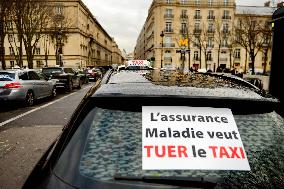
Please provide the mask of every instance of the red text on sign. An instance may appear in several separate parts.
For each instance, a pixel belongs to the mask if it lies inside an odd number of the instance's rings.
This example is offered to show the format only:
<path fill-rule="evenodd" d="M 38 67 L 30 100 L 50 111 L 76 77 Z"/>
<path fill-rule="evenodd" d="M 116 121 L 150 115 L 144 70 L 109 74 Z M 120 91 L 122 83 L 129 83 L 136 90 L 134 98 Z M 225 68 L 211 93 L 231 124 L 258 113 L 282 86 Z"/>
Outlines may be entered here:
<path fill-rule="evenodd" d="M 214 158 L 230 158 L 245 159 L 245 155 L 244 151 L 242 147 L 229 147 L 219 146 L 221 147 L 215 146 L 209 146 L 209 148 L 212 152 Z"/>
<path fill-rule="evenodd" d="M 155 157 L 162 158 L 166 157 L 173 158 L 177 157 L 181 158 L 184 157 L 188 157 L 187 147 L 183 146 L 178 146 L 171 145 L 167 146 L 144 146 L 144 149 L 146 149 L 146 153 L 148 158 L 151 157 Z"/>

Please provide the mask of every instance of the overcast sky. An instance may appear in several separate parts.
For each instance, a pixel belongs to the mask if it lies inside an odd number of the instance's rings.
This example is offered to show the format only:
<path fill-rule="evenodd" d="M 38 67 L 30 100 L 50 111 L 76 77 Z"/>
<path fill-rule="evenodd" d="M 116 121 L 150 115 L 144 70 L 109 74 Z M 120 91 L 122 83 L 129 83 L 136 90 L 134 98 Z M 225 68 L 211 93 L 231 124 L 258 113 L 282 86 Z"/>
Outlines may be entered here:
<path fill-rule="evenodd" d="M 100 23 L 109 34 L 113 37 L 118 44 L 120 49 L 124 49 L 128 52 L 133 52 L 136 42 L 138 36 L 147 16 L 148 10 L 152 0 L 82 0 L 87 6 Z M 266 0 L 236 0 L 237 5 L 263 5 Z"/>

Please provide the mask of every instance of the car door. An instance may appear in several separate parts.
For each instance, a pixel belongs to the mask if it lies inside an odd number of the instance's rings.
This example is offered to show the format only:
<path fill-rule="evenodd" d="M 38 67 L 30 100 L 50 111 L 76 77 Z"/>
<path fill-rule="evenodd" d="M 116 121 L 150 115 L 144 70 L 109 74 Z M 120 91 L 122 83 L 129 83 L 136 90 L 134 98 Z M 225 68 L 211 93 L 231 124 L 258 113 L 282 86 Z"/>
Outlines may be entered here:
<path fill-rule="evenodd" d="M 32 82 L 34 95 L 36 99 L 44 97 L 44 91 L 42 91 L 43 89 L 43 85 L 41 81 L 40 82 L 40 77 L 37 75 L 35 71 L 28 71 L 29 81 L 31 81 Z"/>
<path fill-rule="evenodd" d="M 40 72 L 36 72 L 37 75 L 39 76 L 42 89 L 42 90 L 44 93 L 44 95 L 45 97 L 50 96 L 51 93 L 53 88 L 52 83 L 48 81 L 48 79 L 44 74 Z"/>

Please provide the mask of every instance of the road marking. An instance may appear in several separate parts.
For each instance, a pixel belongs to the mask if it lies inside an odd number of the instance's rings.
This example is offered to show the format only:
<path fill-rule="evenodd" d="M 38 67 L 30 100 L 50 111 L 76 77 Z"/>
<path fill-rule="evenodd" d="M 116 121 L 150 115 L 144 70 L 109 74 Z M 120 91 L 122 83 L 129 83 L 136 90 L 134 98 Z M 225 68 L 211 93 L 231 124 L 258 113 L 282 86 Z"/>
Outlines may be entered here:
<path fill-rule="evenodd" d="M 29 111 L 24 113 L 12 118 L 1 123 L 0 122 L 0 127 L 2 127 L 7 124 L 18 119 L 34 112 L 38 110 L 40 110 L 49 106 L 68 97 L 80 91 L 75 91 L 77 92 L 74 92 L 68 95 L 56 100 L 44 105 Z M 90 86 L 87 86 L 82 89 L 84 89 Z"/>

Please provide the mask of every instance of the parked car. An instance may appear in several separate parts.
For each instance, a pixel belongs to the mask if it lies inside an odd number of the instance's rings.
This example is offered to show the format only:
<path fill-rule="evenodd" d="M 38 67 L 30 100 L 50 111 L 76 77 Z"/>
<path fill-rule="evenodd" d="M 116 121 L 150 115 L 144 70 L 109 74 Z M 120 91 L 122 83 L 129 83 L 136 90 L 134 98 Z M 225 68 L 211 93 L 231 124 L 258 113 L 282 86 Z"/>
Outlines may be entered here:
<path fill-rule="evenodd" d="M 42 69 L 42 73 L 46 75 L 49 78 L 53 79 L 57 79 L 59 80 L 56 85 L 57 88 L 63 88 L 68 91 L 71 92 L 74 88 L 78 88 L 80 89 L 82 85 L 82 83 L 79 76 L 78 77 L 78 72 L 76 72 L 73 68 L 63 67 L 46 67 Z"/>
<path fill-rule="evenodd" d="M 88 69 L 87 68 L 86 73 L 89 79 L 89 81 L 96 81 L 101 78 L 102 78 L 103 74 L 101 70 L 97 68 L 92 68 L 94 69 Z"/>
<path fill-rule="evenodd" d="M 87 73 L 82 70 L 76 70 L 78 73 L 79 78 L 80 76 L 81 84 L 85 84 L 89 83 L 89 78 L 87 74 Z"/>
<path fill-rule="evenodd" d="M 42 157 L 26 181 L 23 188 L 31 189 L 36 188 L 82 188 L 86 189 L 97 188 L 111 188 L 142 189 L 167 188 L 171 189 L 182 188 L 284 188 L 284 119 L 274 111 L 280 101 L 245 81 L 227 76 L 204 73 L 185 73 L 177 71 L 145 70 L 140 71 L 130 70 L 108 71 L 102 80 L 97 82 L 89 91 L 69 122 L 64 128 L 62 133 L 53 143 Z M 145 158 L 150 158 L 154 153 L 158 157 L 154 160 L 148 160 L 148 168 L 144 167 L 146 162 Z M 205 144 L 209 145 L 216 150 L 208 151 Z M 171 145 L 157 150 L 157 145 Z M 149 146 L 144 146 L 145 141 L 149 141 Z M 184 145 L 177 149 L 175 145 Z M 166 169 L 158 169 L 159 165 Z M 185 168 L 190 165 L 195 168 Z M 220 149 L 215 149 L 220 145 Z M 231 130 L 233 125 L 235 129 Z"/>
<path fill-rule="evenodd" d="M 260 89 L 263 89 L 263 83 L 261 79 L 259 78 L 251 77 L 253 78 L 248 77 L 250 78 L 245 78 L 245 80 L 246 80 Z"/>
<path fill-rule="evenodd" d="M 47 97 L 55 97 L 57 93 L 56 92 L 56 80 L 49 80 L 44 76 L 38 73 L 34 70 L 22 70 L 19 69 L 15 70 L 0 70 L 0 102 L 17 101 L 24 102 L 26 105 L 31 106 L 33 105 L 35 100 Z"/>

